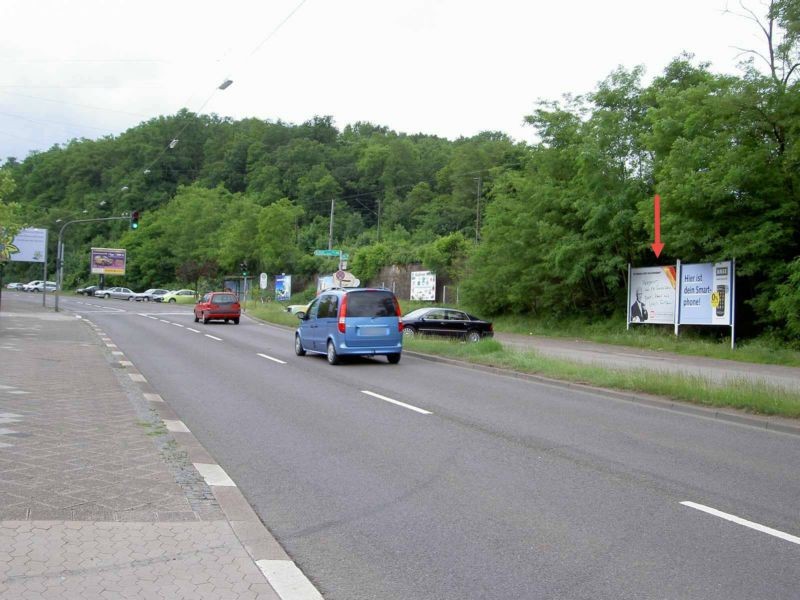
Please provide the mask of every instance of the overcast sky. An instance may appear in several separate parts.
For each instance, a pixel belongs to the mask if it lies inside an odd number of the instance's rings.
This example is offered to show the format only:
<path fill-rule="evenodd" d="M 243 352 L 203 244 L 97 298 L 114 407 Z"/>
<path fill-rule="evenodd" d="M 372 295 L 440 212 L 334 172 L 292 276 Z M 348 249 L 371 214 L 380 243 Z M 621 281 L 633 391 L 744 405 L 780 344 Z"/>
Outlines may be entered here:
<path fill-rule="evenodd" d="M 684 50 L 721 72 L 736 72 L 736 47 L 764 47 L 752 22 L 724 13 L 726 0 L 304 0 L 217 1 L 199 0 L 0 0 L 0 161 L 11 155 L 21 160 L 32 150 L 44 150 L 75 138 L 94 138 L 119 134 L 145 120 L 182 109 L 238 118 L 249 117 L 300 123 L 316 115 L 332 115 L 338 128 L 357 121 L 369 121 L 401 132 L 434 134 L 453 139 L 489 130 L 505 132 L 518 141 L 533 141 L 533 131 L 522 123 L 539 99 L 556 99 L 565 93 L 588 93 L 617 66 L 645 65 L 648 81 Z M 225 91 L 214 91 L 228 77 L 235 82 Z M 757 0 L 749 5 L 763 13 Z"/>

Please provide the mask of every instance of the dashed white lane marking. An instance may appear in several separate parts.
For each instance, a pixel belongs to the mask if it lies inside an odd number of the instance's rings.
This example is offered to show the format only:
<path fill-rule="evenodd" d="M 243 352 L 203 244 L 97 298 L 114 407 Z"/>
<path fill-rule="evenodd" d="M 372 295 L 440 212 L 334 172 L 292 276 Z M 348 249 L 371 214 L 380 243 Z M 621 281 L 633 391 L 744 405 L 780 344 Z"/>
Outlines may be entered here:
<path fill-rule="evenodd" d="M 178 327 L 184 328 L 185 326 L 181 324 L 173 322 L 171 324 Z"/>
<path fill-rule="evenodd" d="M 148 401 L 155 402 L 163 402 L 163 398 L 158 394 L 154 393 L 145 393 L 143 394 L 144 398 Z"/>
<path fill-rule="evenodd" d="M 271 361 L 273 361 L 280 364 L 287 364 L 286 362 L 281 360 L 261 353 L 257 353 L 258 356 L 262 357 Z"/>
<path fill-rule="evenodd" d="M 775 537 L 800 545 L 800 537 L 795 536 L 736 516 L 704 505 L 688 501 L 683 501 L 680 504 L 712 515 Z"/>
<path fill-rule="evenodd" d="M 172 432 L 189 433 L 190 431 L 186 425 L 182 421 L 178 420 L 163 420 L 164 423 L 168 431 Z"/>
<path fill-rule="evenodd" d="M 206 481 L 209 486 L 219 486 L 236 487 L 236 485 L 220 466 L 215 464 L 197 463 L 193 463 L 196 469 Z"/>
<path fill-rule="evenodd" d="M 192 328 L 190 327 L 186 327 L 187 330 L 196 333 L 200 333 L 200 331 Z"/>
<path fill-rule="evenodd" d="M 293 562 L 285 560 L 258 560 L 256 563 L 271 586 L 282 600 L 323 600 L 323 597 Z"/>
<path fill-rule="evenodd" d="M 147 318 L 154 320 L 160 320 L 156 317 L 152 316 L 147 316 Z"/>
<path fill-rule="evenodd" d="M 132 367 L 133 365 L 134 364 L 130 361 L 125 360 L 121 360 L 119 361 L 118 361 L 121 366 L 126 367 Z"/>
<path fill-rule="evenodd" d="M 106 347 L 111 348 L 117 348 L 117 345 L 112 343 L 105 343 Z"/>
<path fill-rule="evenodd" d="M 204 334 L 206 338 L 207 337 L 213 339 L 217 341 L 222 341 L 222 339 L 211 335 L 209 334 Z"/>
<path fill-rule="evenodd" d="M 410 405 L 370 391 L 362 390 L 362 393 L 399 406 L 412 410 L 421 414 L 428 415 L 434 414 L 432 412 Z"/>
<path fill-rule="evenodd" d="M 29 394 L 30 392 L 22 390 L 10 390 L 5 393 L 19 395 L 22 395 Z"/>
<path fill-rule="evenodd" d="M 123 356 L 124 354 L 123 352 L 119 351 L 112 351 L 111 354 L 117 356 Z"/>
<path fill-rule="evenodd" d="M 170 322 L 168 320 L 160 319 L 158 320 L 161 321 L 161 322 L 169 324 Z"/>
<path fill-rule="evenodd" d="M 146 382 L 146 380 L 144 376 L 140 374 L 136 373 L 130 373 L 129 376 L 133 381 L 138 382 Z"/>

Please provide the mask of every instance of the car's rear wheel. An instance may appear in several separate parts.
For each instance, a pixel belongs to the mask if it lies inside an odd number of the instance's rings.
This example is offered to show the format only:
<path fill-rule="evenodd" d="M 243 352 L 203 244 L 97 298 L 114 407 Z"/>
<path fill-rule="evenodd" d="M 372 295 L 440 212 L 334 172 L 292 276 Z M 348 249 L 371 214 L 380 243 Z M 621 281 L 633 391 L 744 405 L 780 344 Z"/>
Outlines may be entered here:
<path fill-rule="evenodd" d="M 200 321 L 199 317 L 195 311 L 194 316 L 194 322 L 196 323 Z"/>
<path fill-rule="evenodd" d="M 389 354 L 387 355 L 387 359 L 390 364 L 397 364 L 399 363 L 401 358 L 401 354 L 400 353 L 397 353 L 393 354 Z"/>
<path fill-rule="evenodd" d="M 129 301 L 129 302 L 134 300 L 134 297 L 133 296 L 129 296 L 127 300 Z"/>
<path fill-rule="evenodd" d="M 339 364 L 340 360 L 335 348 L 335 346 L 333 342 L 329 340 L 327 344 L 327 359 L 330 365 L 335 365 Z"/>
<path fill-rule="evenodd" d="M 236 317 L 238 318 L 233 318 L 232 320 L 234 324 L 238 325 L 240 321 L 240 318 Z"/>
<path fill-rule="evenodd" d="M 176 299 L 174 298 L 170 298 L 168 301 L 168 303 L 176 303 Z"/>
<path fill-rule="evenodd" d="M 210 319 L 208 313 L 204 313 L 203 318 L 203 323 L 205 324 L 209 323 Z"/>
<path fill-rule="evenodd" d="M 475 330 L 472 330 L 467 333 L 466 338 L 467 341 L 473 343 L 478 342 L 481 340 L 481 336 L 479 332 Z"/>
<path fill-rule="evenodd" d="M 414 327 L 410 326 L 406 326 L 403 330 L 403 334 L 404 336 L 413 337 L 416 333 L 416 331 Z"/>
<path fill-rule="evenodd" d="M 110 298 L 110 294 L 105 294 L 104 297 L 106 300 Z"/>
<path fill-rule="evenodd" d="M 305 356 L 306 352 L 302 345 L 302 343 L 300 339 L 300 336 L 296 334 L 295 337 L 295 352 L 297 356 Z"/>
<path fill-rule="evenodd" d="M 146 302 L 150 302 L 151 298 L 147 296 L 142 299 Z"/>

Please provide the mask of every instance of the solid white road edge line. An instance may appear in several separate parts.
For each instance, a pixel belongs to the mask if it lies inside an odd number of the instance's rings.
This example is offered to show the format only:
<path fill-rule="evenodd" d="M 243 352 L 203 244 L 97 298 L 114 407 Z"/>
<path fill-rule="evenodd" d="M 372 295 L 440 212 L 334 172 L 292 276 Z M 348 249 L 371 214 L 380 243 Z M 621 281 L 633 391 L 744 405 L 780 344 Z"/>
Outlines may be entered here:
<path fill-rule="evenodd" d="M 396 400 L 366 390 L 362 390 L 362 393 L 382 400 L 417 412 L 426 415 L 430 415 L 434 413 Z"/>
<path fill-rule="evenodd" d="M 796 544 L 800 544 L 800 537 L 794 536 L 778 530 L 729 514 L 707 506 L 689 501 L 682 501 L 680 504 L 712 515 L 755 530 L 790 542 Z"/>
<path fill-rule="evenodd" d="M 217 341 L 222 341 L 222 339 L 211 335 L 209 334 L 204 334 L 206 338 L 207 337 L 213 339 Z"/>
<path fill-rule="evenodd" d="M 216 464 L 198 463 L 193 463 L 197 470 L 206 481 L 209 486 L 217 486 L 236 487 L 236 485 L 230 477 L 225 472 L 222 467 Z"/>
<path fill-rule="evenodd" d="M 265 560 L 257 560 L 256 563 L 271 586 L 282 600 L 324 600 L 322 596 L 294 563 L 286 560 Z"/>
<path fill-rule="evenodd" d="M 271 361 L 273 361 L 280 364 L 287 364 L 286 362 L 281 360 L 261 353 L 257 353 L 258 356 L 262 357 Z"/>

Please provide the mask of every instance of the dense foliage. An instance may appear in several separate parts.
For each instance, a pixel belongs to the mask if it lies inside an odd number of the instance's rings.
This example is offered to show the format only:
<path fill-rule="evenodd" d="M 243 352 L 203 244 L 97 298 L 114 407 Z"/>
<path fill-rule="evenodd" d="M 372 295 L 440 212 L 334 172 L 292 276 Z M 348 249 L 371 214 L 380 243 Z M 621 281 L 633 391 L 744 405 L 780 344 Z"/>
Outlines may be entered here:
<path fill-rule="evenodd" d="M 313 249 L 327 248 L 333 212 L 333 246 L 351 253 L 351 270 L 365 282 L 387 264 L 418 261 L 459 283 L 469 302 L 489 314 L 512 312 L 562 316 L 607 314 L 624 310 L 627 266 L 737 259 L 740 320 L 758 330 L 772 328 L 800 335 L 800 97 L 797 74 L 800 1 L 772 1 L 763 21 L 767 51 L 753 57 L 768 62 L 763 73 L 752 60 L 738 77 L 717 74 L 688 55 L 679 57 L 646 86 L 641 68 L 616 70 L 589 95 L 541 103 L 526 120 L 539 136 L 531 146 L 491 132 L 452 141 L 428 135 L 407 135 L 365 122 L 338 129 L 330 117 L 317 117 L 300 125 L 247 119 L 239 121 L 182 111 L 173 116 L 154 118 L 116 137 L 75 141 L 3 166 L 18 184 L 8 198 L 20 204 L 26 223 L 57 229 L 57 219 L 117 214 L 136 209 L 142 211 L 141 228 L 132 233 L 123 222 L 74 225 L 67 236 L 67 285 L 86 279 L 89 246 L 126 247 L 130 255 L 126 283 L 136 288 L 191 283 L 235 272 L 243 260 L 255 271 L 308 275 L 331 270 L 331 260 L 313 257 Z M 664 253 L 657 260 L 648 246 L 653 240 L 653 194 L 662 195 Z"/>

